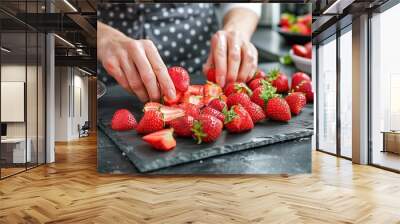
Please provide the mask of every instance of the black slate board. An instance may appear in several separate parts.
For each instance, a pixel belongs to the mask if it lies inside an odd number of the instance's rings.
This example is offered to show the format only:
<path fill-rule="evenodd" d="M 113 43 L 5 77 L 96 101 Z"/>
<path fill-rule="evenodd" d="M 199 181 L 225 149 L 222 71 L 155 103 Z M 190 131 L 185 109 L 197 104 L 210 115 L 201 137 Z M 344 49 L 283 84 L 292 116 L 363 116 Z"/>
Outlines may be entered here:
<path fill-rule="evenodd" d="M 300 115 L 295 117 L 288 123 L 281 123 L 270 121 L 265 121 L 258 125 L 250 132 L 242 134 L 228 134 L 225 130 L 216 143 L 196 145 L 192 139 L 177 138 L 177 146 L 173 151 L 167 152 L 161 152 L 154 150 L 146 143 L 141 140 L 141 136 L 137 135 L 135 131 L 123 132 L 115 132 L 109 128 L 109 122 L 114 111 L 119 108 L 126 108 L 130 110 L 134 113 L 135 117 L 139 119 L 142 115 L 141 111 L 143 106 L 136 98 L 125 93 L 117 86 L 108 86 L 108 92 L 105 97 L 99 100 L 99 117 L 98 126 L 126 155 L 134 164 L 140 172 L 147 172 L 194 161 L 215 156 L 276 143 L 310 136 L 314 133 L 312 132 L 313 124 L 313 114 L 312 105 L 308 105 Z M 192 77 L 192 83 L 203 83 L 202 76 Z M 291 70 L 286 73 L 291 75 Z"/>

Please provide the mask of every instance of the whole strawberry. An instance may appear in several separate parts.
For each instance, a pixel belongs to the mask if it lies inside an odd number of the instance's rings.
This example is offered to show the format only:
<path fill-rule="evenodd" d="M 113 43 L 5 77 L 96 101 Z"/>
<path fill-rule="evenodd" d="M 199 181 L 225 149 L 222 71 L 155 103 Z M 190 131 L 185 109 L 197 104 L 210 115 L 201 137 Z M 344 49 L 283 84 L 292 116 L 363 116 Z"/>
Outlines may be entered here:
<path fill-rule="evenodd" d="M 283 98 L 279 97 L 274 97 L 268 101 L 266 109 L 266 116 L 272 120 L 281 121 L 289 121 L 291 118 L 291 113 L 290 108 L 287 102 Z"/>
<path fill-rule="evenodd" d="M 111 121 L 111 127 L 113 130 L 120 131 L 124 131 L 131 130 L 136 128 L 137 124 L 136 120 L 134 116 L 129 110 L 125 109 L 120 109 L 116 111 L 115 112 Z"/>
<path fill-rule="evenodd" d="M 274 86 L 276 88 L 276 92 L 279 93 L 285 93 L 289 91 L 289 88 L 288 79 L 286 75 L 284 73 L 277 69 L 275 69 L 269 72 L 268 81 L 270 81 L 273 87 Z"/>
<path fill-rule="evenodd" d="M 232 94 L 228 96 L 227 101 L 227 105 L 229 108 L 235 105 L 241 104 L 243 106 L 251 103 L 251 99 L 250 98 L 247 94 L 243 93 L 232 93 Z"/>
<path fill-rule="evenodd" d="M 185 115 L 191 116 L 196 119 L 200 114 L 200 110 L 196 105 L 189 103 L 182 103 L 177 106 L 185 111 Z"/>
<path fill-rule="evenodd" d="M 314 92 L 308 92 L 307 91 L 306 96 L 307 103 L 312 103 L 314 99 Z"/>
<path fill-rule="evenodd" d="M 227 128 L 228 132 L 235 133 L 239 133 L 248 131 L 254 128 L 254 124 L 250 115 L 249 114 L 242 105 L 234 105 L 230 110 L 225 113 L 225 127 Z"/>
<path fill-rule="evenodd" d="M 264 112 L 263 108 L 260 107 L 260 106 L 253 102 L 248 103 L 250 104 L 244 105 L 245 110 L 248 112 L 251 117 L 254 124 L 259 122 L 260 121 L 264 120 L 266 117 L 265 113 Z"/>
<path fill-rule="evenodd" d="M 268 101 L 270 99 L 277 96 L 276 92 L 276 88 L 271 85 L 270 83 L 266 82 L 266 85 L 261 86 L 254 90 L 253 94 L 251 97 L 251 101 L 255 103 L 264 109 L 265 108 Z"/>
<path fill-rule="evenodd" d="M 207 75 L 207 80 L 215 83 L 216 81 L 216 69 L 214 68 L 210 68 L 207 72 L 206 77 Z"/>
<path fill-rule="evenodd" d="M 297 72 L 292 75 L 291 88 L 292 90 L 296 88 L 295 87 L 299 85 L 301 82 L 305 80 L 306 81 L 311 81 L 310 77 L 305 73 L 301 72 Z"/>
<path fill-rule="evenodd" d="M 224 122 L 225 117 L 223 113 L 211 107 L 207 106 L 202 109 L 201 114 L 204 114 L 213 116 L 217 118 L 223 122 Z"/>
<path fill-rule="evenodd" d="M 213 116 L 209 115 L 200 115 L 198 119 L 194 122 L 192 130 L 194 139 L 196 140 L 199 145 L 203 142 L 209 143 L 217 140 L 221 134 L 223 128 L 223 124 L 220 120 Z"/>
<path fill-rule="evenodd" d="M 259 69 L 258 69 L 254 75 L 252 79 L 263 78 L 267 77 L 266 76 L 265 72 L 263 70 Z"/>
<path fill-rule="evenodd" d="M 176 135 L 182 137 L 191 137 L 193 133 L 192 130 L 194 119 L 192 116 L 189 116 L 185 115 L 185 116 L 175 119 L 170 122 L 170 127 L 172 127 L 173 128 Z"/>
<path fill-rule="evenodd" d="M 263 81 L 265 81 L 264 78 L 258 78 L 254 79 L 248 83 L 249 88 L 253 91 L 257 88 L 263 85 Z"/>
<path fill-rule="evenodd" d="M 208 105 L 208 106 L 213 108 L 221 112 L 222 112 L 225 107 L 227 107 L 227 105 L 225 101 L 219 98 L 214 98 L 216 99 L 211 100 Z"/>
<path fill-rule="evenodd" d="M 230 94 L 235 93 L 244 93 L 250 96 L 251 94 L 252 96 L 252 92 L 250 88 L 248 88 L 246 84 L 241 82 L 230 82 L 225 86 L 224 91 L 225 95 L 229 97 Z"/>
<path fill-rule="evenodd" d="M 302 110 L 306 104 L 306 97 L 304 93 L 300 92 L 292 92 L 294 93 L 290 93 L 285 99 L 288 104 L 290 108 L 291 113 L 295 115 L 298 115 Z"/>
<path fill-rule="evenodd" d="M 190 79 L 188 72 L 183 68 L 178 66 L 176 66 L 168 68 L 168 72 L 172 80 L 177 91 L 184 92 L 188 90 Z"/>
<path fill-rule="evenodd" d="M 163 129 L 164 128 L 164 124 L 163 115 L 160 111 L 155 110 L 151 110 L 145 112 L 142 118 L 137 126 L 136 131 L 140 134 L 146 134 L 158 131 Z"/>

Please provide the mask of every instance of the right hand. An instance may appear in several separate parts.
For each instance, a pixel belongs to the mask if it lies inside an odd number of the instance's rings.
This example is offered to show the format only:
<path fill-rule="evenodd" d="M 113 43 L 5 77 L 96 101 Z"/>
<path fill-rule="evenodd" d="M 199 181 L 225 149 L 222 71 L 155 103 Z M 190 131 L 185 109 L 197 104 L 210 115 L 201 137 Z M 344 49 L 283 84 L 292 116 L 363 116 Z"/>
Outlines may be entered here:
<path fill-rule="evenodd" d="M 172 100 L 176 98 L 176 91 L 173 83 L 169 75 L 166 67 L 155 46 L 151 40 L 135 40 L 128 37 L 122 33 L 108 26 L 98 22 L 98 33 L 97 38 L 98 54 L 98 58 L 102 63 L 107 72 L 127 91 L 136 95 L 142 102 L 151 101 L 159 101 L 163 95 Z"/>

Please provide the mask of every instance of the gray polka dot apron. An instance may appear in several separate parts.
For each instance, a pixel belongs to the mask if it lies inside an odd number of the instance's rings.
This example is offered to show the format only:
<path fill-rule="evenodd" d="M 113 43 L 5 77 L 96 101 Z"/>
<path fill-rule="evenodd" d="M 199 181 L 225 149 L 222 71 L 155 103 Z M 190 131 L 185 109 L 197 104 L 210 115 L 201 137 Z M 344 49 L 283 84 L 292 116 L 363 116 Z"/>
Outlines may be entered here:
<path fill-rule="evenodd" d="M 201 71 L 203 63 L 207 60 L 210 45 L 210 41 L 212 34 L 218 30 L 218 24 L 213 3 L 147 3 L 143 4 L 127 3 L 122 4 L 118 3 L 103 3 L 98 5 L 98 20 L 117 29 L 133 39 L 149 39 L 153 41 L 159 52 L 164 62 L 168 67 L 177 65 L 186 68 L 190 74 Z M 101 75 L 107 73 L 98 71 L 99 79 L 106 83 L 113 82 L 112 77 L 105 75 Z M 98 68 L 104 70 L 99 64 Z"/>

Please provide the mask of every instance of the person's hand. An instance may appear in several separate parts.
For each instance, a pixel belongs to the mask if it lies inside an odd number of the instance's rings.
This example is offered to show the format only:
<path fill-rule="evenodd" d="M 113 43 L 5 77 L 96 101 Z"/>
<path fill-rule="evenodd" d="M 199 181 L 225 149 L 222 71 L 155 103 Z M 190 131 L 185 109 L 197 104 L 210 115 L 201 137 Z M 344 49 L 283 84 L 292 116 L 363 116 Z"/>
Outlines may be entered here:
<path fill-rule="evenodd" d="M 220 30 L 212 36 L 210 53 L 206 63 L 202 68 L 205 75 L 210 68 L 215 68 L 216 72 L 216 83 L 223 87 L 227 83 L 235 81 L 245 82 L 250 80 L 256 72 L 257 68 L 258 52 L 251 42 L 249 36 L 245 36 L 236 31 L 228 31 Z"/>
<path fill-rule="evenodd" d="M 164 63 L 152 41 L 148 40 L 135 40 L 128 37 L 122 33 L 110 27 L 99 22 L 98 27 L 97 43 L 98 49 L 98 58 L 102 63 L 107 72 L 127 91 L 136 95 L 143 102 L 150 101 L 158 101 L 163 95 L 171 99 L 175 99 L 176 95 L 175 88 Z"/>

